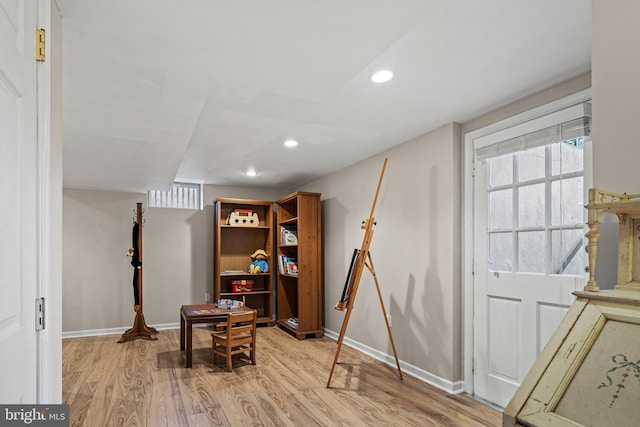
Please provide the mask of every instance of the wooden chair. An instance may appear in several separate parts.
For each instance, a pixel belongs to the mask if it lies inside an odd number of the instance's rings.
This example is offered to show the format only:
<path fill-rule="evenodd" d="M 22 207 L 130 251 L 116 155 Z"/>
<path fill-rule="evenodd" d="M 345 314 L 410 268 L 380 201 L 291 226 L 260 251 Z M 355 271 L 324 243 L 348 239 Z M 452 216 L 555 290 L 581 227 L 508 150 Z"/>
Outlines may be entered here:
<path fill-rule="evenodd" d="M 229 314 L 226 330 L 212 333 L 212 354 L 213 364 L 216 365 L 217 355 L 220 355 L 226 358 L 227 371 L 232 372 L 232 356 L 236 354 L 244 353 L 248 351 L 252 366 L 256 364 L 255 355 L 256 331 L 256 322 L 257 314 L 256 309 L 249 313 L 235 314 Z"/>

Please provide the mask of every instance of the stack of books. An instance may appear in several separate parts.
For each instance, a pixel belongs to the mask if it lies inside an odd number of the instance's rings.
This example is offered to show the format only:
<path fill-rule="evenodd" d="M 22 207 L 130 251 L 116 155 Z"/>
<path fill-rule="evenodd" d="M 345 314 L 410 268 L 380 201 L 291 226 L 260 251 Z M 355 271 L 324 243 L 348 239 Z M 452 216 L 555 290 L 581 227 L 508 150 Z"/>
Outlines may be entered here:
<path fill-rule="evenodd" d="M 278 266 L 280 274 L 293 275 L 297 275 L 298 271 L 297 262 L 295 258 L 290 257 L 283 254 L 278 255 Z"/>
<path fill-rule="evenodd" d="M 236 300 L 232 299 L 220 299 L 215 302 L 215 306 L 218 308 L 228 308 L 228 309 L 241 307 L 245 305 L 244 304 L 243 301 Z"/>

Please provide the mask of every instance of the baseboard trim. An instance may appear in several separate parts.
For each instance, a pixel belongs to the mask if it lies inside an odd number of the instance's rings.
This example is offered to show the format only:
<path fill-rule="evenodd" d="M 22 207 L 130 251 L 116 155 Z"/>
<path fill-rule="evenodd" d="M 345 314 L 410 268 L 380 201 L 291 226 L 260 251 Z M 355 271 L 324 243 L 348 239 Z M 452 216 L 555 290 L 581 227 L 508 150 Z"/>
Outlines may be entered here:
<path fill-rule="evenodd" d="M 121 335 L 132 327 L 121 327 L 117 328 L 97 329 L 90 330 L 74 331 L 62 332 L 62 339 L 70 338 L 85 337 L 93 336 L 116 335 Z M 148 325 L 158 330 L 163 330 L 176 329 L 180 327 L 180 323 L 165 323 L 167 324 Z M 198 324 L 193 327 L 199 327 L 201 326 L 205 327 L 209 324 Z"/>
<path fill-rule="evenodd" d="M 419 380 L 438 388 L 450 394 L 459 394 L 464 392 L 464 381 L 459 381 L 453 382 L 440 377 L 408 363 L 399 360 L 400 365 L 402 372 L 412 376 Z M 397 368 L 395 359 L 393 356 L 346 337 L 343 337 L 343 344 L 347 345 L 373 358 L 382 362 L 396 370 Z M 324 329 L 324 335 L 337 341 L 339 334 L 328 329 Z"/>

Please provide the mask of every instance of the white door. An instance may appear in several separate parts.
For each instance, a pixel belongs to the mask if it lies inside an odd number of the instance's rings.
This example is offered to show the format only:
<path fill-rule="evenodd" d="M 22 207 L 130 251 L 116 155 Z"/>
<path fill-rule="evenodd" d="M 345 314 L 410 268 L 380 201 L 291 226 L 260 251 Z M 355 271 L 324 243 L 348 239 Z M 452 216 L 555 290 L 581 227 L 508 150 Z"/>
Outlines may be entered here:
<path fill-rule="evenodd" d="M 35 32 L 37 15 L 36 1 L 0 0 L 0 251 L 0 379 L 0 403 L 37 403 L 37 337 L 35 329 L 35 304 L 37 288 L 38 255 L 37 246 L 37 186 L 38 168 L 37 149 Z"/>
<path fill-rule="evenodd" d="M 474 394 L 501 407 L 505 407 L 541 352 L 574 299 L 572 291 L 581 290 L 586 282 L 584 269 L 587 264 L 585 248 L 585 194 L 584 164 L 585 138 L 578 138 L 545 145 L 536 144 L 520 149 L 517 142 L 508 148 L 498 147 L 494 152 L 475 162 L 474 199 L 474 315 Z"/>

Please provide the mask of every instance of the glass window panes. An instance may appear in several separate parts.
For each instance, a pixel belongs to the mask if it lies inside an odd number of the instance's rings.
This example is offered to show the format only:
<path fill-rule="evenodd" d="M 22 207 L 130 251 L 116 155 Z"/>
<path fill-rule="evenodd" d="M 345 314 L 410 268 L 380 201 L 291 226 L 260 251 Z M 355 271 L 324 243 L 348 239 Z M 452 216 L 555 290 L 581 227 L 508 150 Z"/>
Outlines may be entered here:
<path fill-rule="evenodd" d="M 489 233 L 489 270 L 494 271 L 500 271 L 509 272 L 513 271 L 512 265 L 513 253 L 513 241 L 511 232 L 505 233 Z"/>
<path fill-rule="evenodd" d="M 584 240 L 584 231 L 581 229 L 571 229 L 567 230 L 551 230 L 551 252 L 552 274 L 572 274 L 577 275 L 584 274 L 584 269 L 588 262 L 586 256 Z"/>
<path fill-rule="evenodd" d="M 583 241 L 586 210 L 584 206 L 584 140 L 578 138 L 487 159 L 488 187 L 488 209 L 489 269 L 495 271 L 549 274 L 584 275 L 584 268 L 587 264 Z"/>
<path fill-rule="evenodd" d="M 522 151 L 518 153 L 518 182 L 524 182 L 534 179 L 545 178 L 545 147 L 542 146 Z"/>
<path fill-rule="evenodd" d="M 503 229 L 512 227 L 512 209 L 513 211 L 512 202 L 513 192 L 511 188 L 510 189 L 495 191 L 489 193 L 489 229 L 492 230 Z"/>
<path fill-rule="evenodd" d="M 545 184 L 543 183 L 525 186 L 519 188 L 518 213 L 518 227 L 544 227 L 545 223 Z"/>
<path fill-rule="evenodd" d="M 545 273 L 545 231 L 527 231 L 518 233 L 518 272 L 541 273 Z"/>
<path fill-rule="evenodd" d="M 560 180 L 551 182 L 551 196 L 552 200 L 551 209 L 551 225 L 571 225 L 582 224 L 586 221 L 584 217 L 585 211 L 583 197 L 583 176 L 573 178 Z"/>
<path fill-rule="evenodd" d="M 513 154 L 507 154 L 501 156 L 489 159 L 488 169 L 489 173 L 489 188 L 512 184 L 513 180 Z"/>
<path fill-rule="evenodd" d="M 149 207 L 175 208 L 186 209 L 201 209 L 201 184 L 174 182 L 171 190 L 164 191 L 162 190 L 148 190 L 147 197 L 147 203 Z"/>
<path fill-rule="evenodd" d="M 551 148 L 552 175 L 558 175 L 582 171 L 584 167 L 584 145 L 582 139 L 575 139 L 577 140 L 564 141 L 563 143 L 553 144 Z"/>

